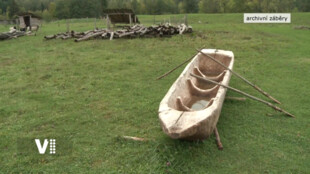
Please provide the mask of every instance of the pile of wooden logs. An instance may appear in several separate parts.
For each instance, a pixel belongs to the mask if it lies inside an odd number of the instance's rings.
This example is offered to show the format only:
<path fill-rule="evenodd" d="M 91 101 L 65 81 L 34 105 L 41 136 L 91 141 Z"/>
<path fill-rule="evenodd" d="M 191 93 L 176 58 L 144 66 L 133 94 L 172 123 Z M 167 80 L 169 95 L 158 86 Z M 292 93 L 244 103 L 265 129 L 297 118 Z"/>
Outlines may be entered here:
<path fill-rule="evenodd" d="M 31 35 L 33 33 L 29 32 L 31 31 L 27 32 L 15 30 L 13 30 L 9 32 L 0 33 L 0 40 L 6 40 L 15 38 L 27 35 Z"/>
<path fill-rule="evenodd" d="M 92 30 L 84 32 L 77 32 L 73 31 L 64 33 L 60 33 L 55 35 L 50 35 L 43 37 L 47 40 L 54 39 L 60 39 L 58 38 L 65 40 L 71 38 L 75 38 L 75 42 L 77 42 L 92 39 L 110 39 L 110 40 L 118 38 L 128 38 L 151 37 L 170 37 L 173 35 L 179 34 L 190 33 L 192 32 L 192 28 L 191 26 L 187 26 L 184 24 L 178 25 L 180 26 L 175 27 L 167 23 L 167 24 L 155 26 L 145 27 L 142 25 L 135 25 L 132 27 L 123 27 L 122 29 L 114 31 L 105 29 L 100 29 Z"/>

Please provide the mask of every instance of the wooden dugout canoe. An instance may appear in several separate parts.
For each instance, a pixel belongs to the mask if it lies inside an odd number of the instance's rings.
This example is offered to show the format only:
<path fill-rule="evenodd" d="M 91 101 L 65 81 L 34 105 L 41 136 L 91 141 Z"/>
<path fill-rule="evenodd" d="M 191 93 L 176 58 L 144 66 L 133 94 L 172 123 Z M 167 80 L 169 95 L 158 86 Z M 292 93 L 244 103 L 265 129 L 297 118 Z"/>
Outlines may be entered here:
<path fill-rule="evenodd" d="M 197 140 L 202 140 L 207 138 L 212 134 L 220 116 L 221 110 L 225 97 L 227 89 L 223 87 L 205 82 L 189 75 L 192 73 L 219 82 L 224 85 L 228 85 L 231 77 L 231 72 L 227 70 L 211 59 L 198 53 L 186 67 L 179 77 L 173 84 L 161 102 L 159 109 L 159 118 L 163 131 L 169 136 L 174 139 Z M 203 49 L 202 52 L 215 58 L 231 69 L 233 68 L 234 58 L 233 52 L 229 51 L 210 49 Z"/>

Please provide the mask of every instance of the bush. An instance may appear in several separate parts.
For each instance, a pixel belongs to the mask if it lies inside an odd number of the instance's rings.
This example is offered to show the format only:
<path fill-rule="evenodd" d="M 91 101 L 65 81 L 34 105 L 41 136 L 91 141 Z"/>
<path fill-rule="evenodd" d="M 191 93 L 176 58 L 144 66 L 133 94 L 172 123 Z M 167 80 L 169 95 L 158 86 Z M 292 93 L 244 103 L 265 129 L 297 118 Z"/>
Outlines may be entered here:
<path fill-rule="evenodd" d="M 6 16 L 2 15 L 0 15 L 0 20 L 6 20 Z"/>
<path fill-rule="evenodd" d="M 44 20 L 47 22 L 50 22 L 51 21 L 53 17 L 49 12 L 48 10 L 44 10 L 42 15 Z"/>

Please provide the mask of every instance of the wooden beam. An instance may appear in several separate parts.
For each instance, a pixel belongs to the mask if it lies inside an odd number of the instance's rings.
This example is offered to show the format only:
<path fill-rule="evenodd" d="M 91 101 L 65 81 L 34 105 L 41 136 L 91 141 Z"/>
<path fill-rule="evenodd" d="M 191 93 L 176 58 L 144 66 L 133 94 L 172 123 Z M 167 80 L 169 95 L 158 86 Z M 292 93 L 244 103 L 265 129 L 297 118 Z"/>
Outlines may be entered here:
<path fill-rule="evenodd" d="M 245 96 L 256 101 L 263 103 L 268 106 L 272 108 L 277 111 L 281 112 L 288 116 L 295 118 L 295 116 L 284 110 L 266 101 L 251 95 L 244 92 L 240 90 L 233 88 L 229 86 L 224 85 L 220 83 L 216 82 L 212 80 L 207 79 L 200 76 L 198 76 L 192 73 L 190 73 L 190 75 L 196 78 L 204 81 L 207 82 L 224 87 L 225 88 L 229 89 Z"/>
<path fill-rule="evenodd" d="M 105 15 L 124 15 L 133 14 L 135 13 L 108 13 Z"/>

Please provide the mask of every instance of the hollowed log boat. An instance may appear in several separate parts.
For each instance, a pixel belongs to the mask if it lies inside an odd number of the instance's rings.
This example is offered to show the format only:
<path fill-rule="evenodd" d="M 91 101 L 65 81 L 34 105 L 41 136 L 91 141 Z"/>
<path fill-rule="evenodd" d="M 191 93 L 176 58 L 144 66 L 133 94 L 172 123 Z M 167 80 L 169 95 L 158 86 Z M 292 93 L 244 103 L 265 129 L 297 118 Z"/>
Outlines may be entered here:
<path fill-rule="evenodd" d="M 227 89 L 221 86 L 202 81 L 190 75 L 192 73 L 205 78 L 211 79 L 224 85 L 228 85 L 231 77 L 231 73 L 216 62 L 200 53 L 198 53 L 187 66 L 171 87 L 160 103 L 159 112 L 159 117 L 162 129 L 169 136 L 174 139 L 195 140 L 202 140 L 208 138 L 213 133 L 219 118 Z M 230 51 L 210 49 L 203 49 L 202 52 L 213 57 L 221 62 L 231 69 L 233 68 L 234 58 L 234 54 Z"/>

